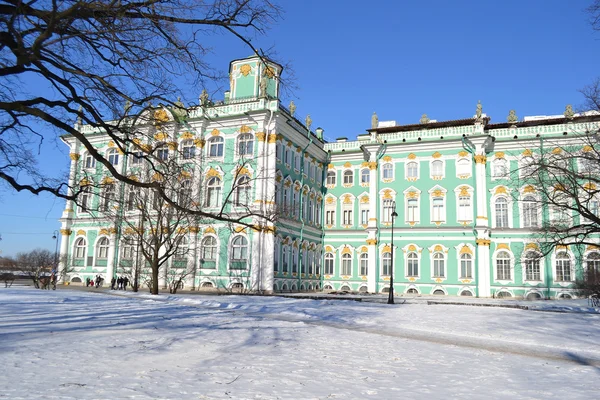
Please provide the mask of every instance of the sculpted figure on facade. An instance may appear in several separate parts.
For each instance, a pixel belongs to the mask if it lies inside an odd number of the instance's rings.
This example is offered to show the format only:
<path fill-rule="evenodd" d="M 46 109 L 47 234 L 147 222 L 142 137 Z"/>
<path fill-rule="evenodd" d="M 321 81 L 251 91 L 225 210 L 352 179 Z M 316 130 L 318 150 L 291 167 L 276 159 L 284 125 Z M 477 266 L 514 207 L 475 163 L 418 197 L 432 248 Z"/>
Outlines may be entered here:
<path fill-rule="evenodd" d="M 427 115 L 428 114 L 423 114 L 420 120 L 420 124 L 427 124 L 431 121 L 430 120 Z"/>
<path fill-rule="evenodd" d="M 296 109 L 296 106 L 293 100 L 291 100 L 289 106 L 289 110 L 292 117 L 294 117 Z"/>
<path fill-rule="evenodd" d="M 312 120 L 310 116 L 311 115 L 307 115 L 305 122 L 306 124 L 307 129 L 310 130 L 312 124 Z"/>
<path fill-rule="evenodd" d="M 511 110 L 510 109 L 509 114 L 507 118 L 507 121 L 512 124 L 518 122 L 518 118 L 515 110 Z"/>
<path fill-rule="evenodd" d="M 267 96 L 267 90 L 268 80 L 266 73 L 263 73 L 260 80 L 259 87 L 259 97 L 262 98 L 266 98 Z"/>

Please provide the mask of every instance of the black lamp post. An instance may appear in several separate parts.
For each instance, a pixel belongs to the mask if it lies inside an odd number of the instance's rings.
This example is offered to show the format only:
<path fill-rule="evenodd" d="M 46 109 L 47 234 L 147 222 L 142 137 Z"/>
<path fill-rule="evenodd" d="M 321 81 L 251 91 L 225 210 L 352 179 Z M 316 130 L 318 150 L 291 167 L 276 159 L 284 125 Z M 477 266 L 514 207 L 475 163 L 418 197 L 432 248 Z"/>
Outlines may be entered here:
<path fill-rule="evenodd" d="M 396 204 L 394 200 L 392 203 L 392 210 L 391 219 L 392 217 L 391 224 L 392 222 L 391 229 L 391 249 L 390 282 L 390 286 L 388 300 L 387 304 L 394 304 L 394 290 L 393 286 L 394 282 L 393 280 L 394 266 L 394 246 L 393 242 L 394 238 L 394 223 L 395 219 L 398 215 L 396 211 Z"/>
<path fill-rule="evenodd" d="M 57 230 L 56 229 L 53 233 L 53 234 L 52 238 L 56 241 L 55 246 L 54 264 L 55 266 L 55 277 L 57 277 L 58 271 L 58 245 L 59 231 Z"/>

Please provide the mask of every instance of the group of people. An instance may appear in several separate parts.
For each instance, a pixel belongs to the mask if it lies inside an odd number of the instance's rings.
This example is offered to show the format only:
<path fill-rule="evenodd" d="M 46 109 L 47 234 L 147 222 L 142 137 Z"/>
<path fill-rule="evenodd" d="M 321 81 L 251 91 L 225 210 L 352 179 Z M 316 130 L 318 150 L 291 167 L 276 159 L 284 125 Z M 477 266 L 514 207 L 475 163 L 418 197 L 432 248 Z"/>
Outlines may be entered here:
<path fill-rule="evenodd" d="M 126 277 L 121 277 L 115 278 L 114 276 L 111 280 L 111 290 L 127 290 L 127 287 L 129 283 L 129 279 Z"/>
<path fill-rule="evenodd" d="M 97 275 L 95 279 L 87 278 L 86 279 L 86 287 L 92 286 L 91 287 L 99 288 L 102 284 L 103 280 L 104 280 L 101 275 Z"/>

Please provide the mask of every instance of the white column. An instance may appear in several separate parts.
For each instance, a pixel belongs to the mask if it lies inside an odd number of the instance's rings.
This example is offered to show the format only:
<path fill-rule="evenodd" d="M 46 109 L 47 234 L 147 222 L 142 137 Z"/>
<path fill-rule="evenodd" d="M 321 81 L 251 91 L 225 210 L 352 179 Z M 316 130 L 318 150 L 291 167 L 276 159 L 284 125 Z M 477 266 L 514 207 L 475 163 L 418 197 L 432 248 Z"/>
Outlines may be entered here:
<path fill-rule="evenodd" d="M 368 235 L 367 241 L 369 262 L 368 271 L 368 291 L 374 294 L 377 290 L 377 280 L 378 272 L 376 269 L 378 253 L 377 252 L 377 241 L 376 239 L 378 230 L 377 223 L 377 213 L 379 206 L 379 200 L 377 191 L 378 173 L 378 165 L 374 155 L 373 155 L 369 164 L 370 174 L 369 197 L 369 218 L 367 231 Z"/>
<path fill-rule="evenodd" d="M 262 233 L 262 248 L 263 260 L 268 260 L 268 262 L 263 264 L 265 265 L 262 271 L 261 290 L 267 293 L 273 293 L 274 277 L 273 264 L 275 255 L 274 250 L 275 245 L 274 240 L 274 233 L 271 229 Z"/>
<path fill-rule="evenodd" d="M 58 261 L 58 273 L 57 280 L 62 283 L 68 282 L 67 269 L 67 262 L 68 250 L 70 235 L 72 234 L 71 230 L 64 227 L 67 226 L 67 223 L 63 222 L 63 227 L 60 231 L 60 241 L 61 239 L 60 247 L 60 251 Z"/>
<path fill-rule="evenodd" d="M 106 276 L 104 276 L 104 284 L 109 285 L 111 280 L 115 274 L 115 263 L 116 239 L 116 230 L 111 229 L 109 237 L 109 246 L 107 258 L 107 269 Z"/>
<path fill-rule="evenodd" d="M 474 156 L 476 165 L 475 170 L 475 186 L 477 203 L 476 216 L 476 226 L 489 226 L 487 200 L 487 191 L 486 168 L 486 156 L 483 154 L 479 154 Z"/>
<path fill-rule="evenodd" d="M 476 280 L 478 285 L 478 297 L 491 297 L 490 250 L 490 240 L 482 237 L 477 239 L 477 272 Z M 482 232 L 481 236 L 488 236 L 487 231 Z M 478 231 L 478 237 L 479 235 L 479 229 Z"/>
<path fill-rule="evenodd" d="M 476 273 L 477 275 L 476 279 L 479 297 L 491 297 L 491 279 L 490 256 L 490 235 L 488 209 L 486 170 L 486 163 L 487 159 L 485 154 L 479 154 L 474 157 L 476 165 L 475 172 L 475 184 L 477 205 L 476 226 L 477 240 L 476 238 L 477 248 L 477 257 L 476 261 L 477 269 Z"/>
<path fill-rule="evenodd" d="M 190 243 L 188 252 L 187 275 L 185 280 L 185 284 L 186 288 L 191 290 L 195 290 L 195 282 L 196 268 L 199 258 L 197 252 L 197 246 L 198 236 L 197 238 L 198 228 L 196 227 L 190 227 L 189 243 Z"/>

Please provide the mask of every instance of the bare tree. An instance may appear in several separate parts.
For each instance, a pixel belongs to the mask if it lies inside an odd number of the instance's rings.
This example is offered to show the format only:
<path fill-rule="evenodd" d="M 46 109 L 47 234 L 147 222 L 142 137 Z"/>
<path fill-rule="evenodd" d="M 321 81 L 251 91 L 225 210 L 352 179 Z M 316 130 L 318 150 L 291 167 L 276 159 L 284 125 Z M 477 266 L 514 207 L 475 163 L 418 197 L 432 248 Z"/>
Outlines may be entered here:
<path fill-rule="evenodd" d="M 262 56 L 265 54 L 250 43 L 252 36 L 262 33 L 281 16 L 281 9 L 270 0 L 216 0 L 212 1 L 178 0 L 113 1 L 75 0 L 56 2 L 31 1 L 27 2 L 6 0 L 0 2 L 0 86 L 0 178 L 17 191 L 26 191 L 36 194 L 47 192 L 66 199 L 76 200 L 82 188 L 68 188 L 66 177 L 46 176 L 33 161 L 42 144 L 55 141 L 59 134 L 68 134 L 79 140 L 92 157 L 104 166 L 114 178 L 127 184 L 148 189 L 152 188 L 173 203 L 156 182 L 136 182 L 120 172 L 94 147 L 81 129 L 83 125 L 105 132 L 125 155 L 140 148 L 132 145 L 133 136 L 132 125 L 144 124 L 144 112 L 149 103 L 170 104 L 176 113 L 184 108 L 183 103 L 173 103 L 174 93 L 191 82 L 201 83 L 221 78 L 208 63 L 206 56 L 210 51 L 210 36 L 225 32 Z"/>
<path fill-rule="evenodd" d="M 53 269 L 56 265 L 56 259 L 54 253 L 46 249 L 37 249 L 30 251 L 17 253 L 16 258 L 16 265 L 15 267 L 19 274 L 23 276 L 31 279 L 36 288 L 40 288 L 40 280 L 45 277 L 49 278 Z"/>

